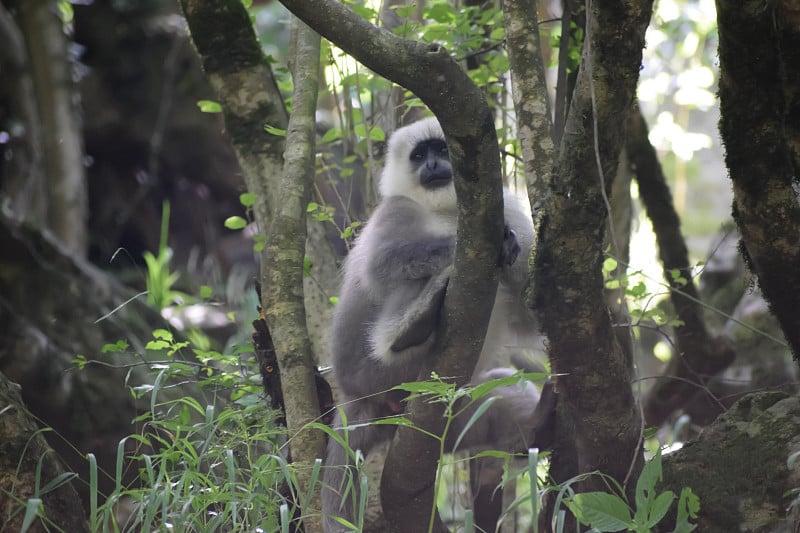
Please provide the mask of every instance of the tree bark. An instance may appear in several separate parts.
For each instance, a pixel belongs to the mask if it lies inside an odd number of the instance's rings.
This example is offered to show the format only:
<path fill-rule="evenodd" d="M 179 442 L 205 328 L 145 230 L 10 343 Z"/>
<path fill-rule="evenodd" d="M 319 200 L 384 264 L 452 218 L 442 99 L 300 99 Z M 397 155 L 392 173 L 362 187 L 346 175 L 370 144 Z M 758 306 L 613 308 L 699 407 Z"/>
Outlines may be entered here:
<path fill-rule="evenodd" d="M 472 373 L 487 326 L 497 282 L 497 266 L 502 244 L 502 202 L 499 155 L 496 136 L 490 111 L 481 92 L 440 45 L 419 43 L 402 39 L 363 20 L 341 3 L 328 0 L 281 0 L 284 5 L 313 28 L 374 71 L 414 92 L 439 118 L 447 139 L 459 204 L 459 217 L 453 275 L 450 281 L 445 304 L 445 332 L 442 352 L 422 368 L 420 377 L 425 380 L 434 368 L 443 376 L 453 376 L 458 383 L 466 383 Z M 387 518 L 398 530 L 418 532 L 428 528 L 427 520 L 419 519 L 429 515 L 434 501 L 433 489 L 438 453 L 437 442 L 416 430 L 400 427 L 385 464 L 381 492 Z M 412 422 L 426 430 L 440 432 L 443 425 L 441 406 L 414 400 L 410 406 Z"/>
<path fill-rule="evenodd" d="M 266 125 L 285 130 L 288 122 L 288 115 L 269 64 L 260 47 L 245 8 L 239 0 L 181 0 L 180 3 L 188 24 L 194 44 L 202 60 L 203 67 L 220 100 L 227 130 L 239 161 L 248 191 L 256 196 L 253 214 L 262 234 L 266 232 L 274 212 L 277 199 L 272 192 L 278 190 L 283 163 L 282 156 L 284 148 L 283 139 L 264 132 Z"/>
<path fill-rule="evenodd" d="M 49 531 L 54 527 L 64 531 L 77 532 L 89 531 L 82 503 L 73 485 L 74 477 L 69 477 L 62 462 L 48 444 L 33 417 L 23 404 L 19 386 L 0 373 L 0 522 L 3 530 L 20 531 L 26 514 L 26 505 L 36 505 L 31 499 L 40 499 L 40 516 L 32 522 L 30 532 Z M 50 489 L 49 484 L 59 479 L 63 480 Z"/>
<path fill-rule="evenodd" d="M 707 428 L 695 441 L 687 443 L 683 448 L 664 457 L 663 462 L 664 482 L 658 486 L 658 490 L 671 490 L 677 495 L 686 486 L 701 498 L 696 531 L 707 533 L 727 533 L 733 531 L 789 533 L 795 531 L 800 521 L 795 504 L 787 515 L 786 509 L 791 499 L 786 497 L 788 491 L 796 489 L 798 483 L 796 459 L 789 458 L 797 452 L 797 436 L 800 432 L 800 398 L 779 392 L 767 392 L 750 395 L 739 401 Z M 664 522 L 663 532 L 671 530 L 673 525 Z"/>
<path fill-rule="evenodd" d="M 276 208 L 262 258 L 262 302 L 277 353 L 284 399 L 288 432 L 291 436 L 290 447 L 299 487 L 299 494 L 312 494 L 311 501 L 301 503 L 304 510 L 304 527 L 309 531 L 321 531 L 321 515 L 308 511 L 321 508 L 318 491 L 311 491 L 312 468 L 315 460 L 323 458 L 325 442 L 324 433 L 304 429 L 304 425 L 320 416 L 311 346 L 307 330 L 303 293 L 303 275 L 306 235 L 306 208 L 310 200 L 315 171 L 315 117 L 320 56 L 320 37 L 297 18 L 292 21 L 293 56 L 292 73 L 294 85 L 292 108 L 287 131 L 285 163 L 275 204 Z"/>
<path fill-rule="evenodd" d="M 110 276 L 84 261 L 78 259 L 48 232 L 41 232 L 28 223 L 21 223 L 0 209 L 0 249 L 4 250 L 0 266 L 0 372 L 21 386 L 21 393 L 26 405 L 34 415 L 53 427 L 50 443 L 74 472 L 85 476 L 89 470 L 84 453 L 94 452 L 101 470 L 114 471 L 117 443 L 136 429 L 130 422 L 145 408 L 119 387 L 123 382 L 132 387 L 151 381 L 145 362 L 136 354 L 145 354 L 145 343 L 151 339 L 153 328 L 164 326 L 163 318 Z M 125 338 L 130 348 L 118 353 L 103 353 L 104 344 Z M 113 480 L 100 475 L 100 491 L 106 493 L 113 489 Z M 167 396 L 188 394 L 192 387 L 164 390 Z M 89 363 L 80 371 L 72 361 L 82 354 Z M 86 490 L 86 484 L 80 484 L 78 490 Z"/>
<path fill-rule="evenodd" d="M 88 249 L 87 212 L 88 196 L 84 162 L 83 139 L 68 55 L 69 44 L 64 32 L 55 2 L 48 0 L 24 0 L 19 7 L 19 18 L 31 63 L 36 99 L 41 120 L 44 144 L 45 167 L 48 183 L 48 226 L 71 251 L 81 257 L 85 257 Z"/>
<path fill-rule="evenodd" d="M 3 154 L 3 173 L 7 176 L 2 185 L 2 193 L 8 197 L 13 211 L 41 228 L 47 227 L 47 186 L 43 167 L 42 136 L 39 114 L 37 110 L 33 82 L 30 71 L 30 64 L 23 36 L 14 18 L 4 7 L 0 4 L 0 70 L 7 73 L 7 86 L 0 87 L 0 97 L 8 99 L 11 122 L 18 122 L 21 126 L 22 134 L 12 134 L 9 141 L 10 157 Z"/>
<path fill-rule="evenodd" d="M 552 123 L 539 35 L 535 0 L 505 0 L 503 4 L 504 18 L 512 87 L 512 93 L 517 120 L 517 134 L 520 140 L 524 169 L 531 206 L 535 210 L 547 193 L 552 174 L 555 150 L 552 134 L 553 127 Z"/>
<path fill-rule="evenodd" d="M 796 123 L 787 127 L 797 118 L 800 89 L 800 54 L 797 49 L 800 18 L 789 2 L 773 2 L 717 0 L 720 71 L 719 92 L 721 117 L 720 132 L 725 148 L 725 159 L 734 190 L 733 215 L 742 235 L 742 249 L 747 265 L 758 277 L 761 290 L 779 322 L 796 358 L 800 355 L 800 315 L 797 311 L 797 303 L 800 299 L 800 205 L 794 188 L 799 177 L 795 159 L 797 151 L 790 148 L 791 132 L 796 132 Z"/>
<path fill-rule="evenodd" d="M 609 195 L 624 137 L 624 120 L 632 103 L 641 62 L 644 33 L 650 18 L 652 1 L 622 3 L 592 2 L 587 11 L 588 22 L 582 61 L 557 161 L 538 226 L 538 238 L 534 261 L 533 303 L 550 344 L 549 353 L 553 371 L 558 374 L 557 386 L 559 394 L 557 442 L 550 472 L 557 481 L 563 481 L 576 474 L 599 471 L 611 476 L 632 492 L 632 482 L 641 466 L 641 422 L 631 389 L 628 361 L 615 338 L 604 294 L 604 284 L 601 271 Z M 605 482 L 597 476 L 590 476 L 580 490 L 606 490 Z"/>

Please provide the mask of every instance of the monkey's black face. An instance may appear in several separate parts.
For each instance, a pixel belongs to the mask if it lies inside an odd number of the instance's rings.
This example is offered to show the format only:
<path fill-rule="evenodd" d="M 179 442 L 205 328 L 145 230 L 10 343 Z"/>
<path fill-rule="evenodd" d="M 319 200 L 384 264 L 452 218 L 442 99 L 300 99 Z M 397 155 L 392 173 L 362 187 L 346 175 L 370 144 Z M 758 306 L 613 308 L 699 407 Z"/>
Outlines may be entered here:
<path fill-rule="evenodd" d="M 440 139 L 434 138 L 418 142 L 410 154 L 410 160 L 412 167 L 417 173 L 422 186 L 429 189 L 434 189 L 446 186 L 450 184 L 452 180 L 452 175 L 447 146 L 445 142 Z"/>

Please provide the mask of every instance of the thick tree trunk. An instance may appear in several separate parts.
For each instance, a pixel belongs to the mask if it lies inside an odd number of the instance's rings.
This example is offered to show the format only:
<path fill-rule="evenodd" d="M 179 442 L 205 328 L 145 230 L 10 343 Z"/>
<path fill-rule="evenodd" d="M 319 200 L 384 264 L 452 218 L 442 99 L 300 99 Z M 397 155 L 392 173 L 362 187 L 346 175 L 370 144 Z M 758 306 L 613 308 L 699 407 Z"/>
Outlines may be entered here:
<path fill-rule="evenodd" d="M 559 392 L 557 442 L 550 472 L 558 482 L 577 474 L 598 470 L 613 477 L 631 492 L 632 482 L 642 463 L 640 450 L 642 426 L 631 388 L 628 362 L 614 335 L 605 296 L 601 267 L 604 258 L 603 247 L 611 189 L 624 139 L 624 119 L 632 103 L 640 65 L 645 30 L 650 17 L 651 1 L 612 6 L 605 2 L 593 2 L 587 15 L 588 21 L 582 62 L 548 196 L 538 220 L 538 240 L 535 259 L 533 303 L 550 343 L 549 351 L 553 372 L 558 373 L 557 388 Z M 582 485 L 585 490 L 606 490 L 605 481 L 593 475 Z"/>
<path fill-rule="evenodd" d="M 269 63 L 261 50 L 246 10 L 239 0 L 212 1 L 208 0 L 181 0 L 180 3 L 189 26 L 193 42 L 202 60 L 204 70 L 217 93 L 224 113 L 226 128 L 237 155 L 248 191 L 256 196 L 254 213 L 261 232 L 265 233 L 273 216 L 280 177 L 282 173 L 284 144 L 282 139 L 264 131 L 265 125 L 284 130 L 288 122 L 288 116 Z"/>
<path fill-rule="evenodd" d="M 284 5 L 313 28 L 370 68 L 414 92 L 439 118 L 447 138 L 460 212 L 470 213 L 470 217 L 459 217 L 453 276 L 448 287 L 445 308 L 447 329 L 444 334 L 444 350 L 421 370 L 421 378 L 426 379 L 434 368 L 443 376 L 453 376 L 461 385 L 471 377 L 487 327 L 497 281 L 497 260 L 500 256 L 502 226 L 500 165 L 496 134 L 488 106 L 480 91 L 442 46 L 405 40 L 374 26 L 353 13 L 347 6 L 333 0 L 280 0 Z M 384 508 L 390 523 L 399 531 L 425 531 L 434 499 L 434 476 L 439 455 L 437 441 L 417 431 L 400 427 L 386 462 L 381 490 Z M 412 422 L 428 431 L 440 433 L 443 423 L 441 406 L 415 399 L 410 406 Z"/>
<path fill-rule="evenodd" d="M 38 517 L 30 522 L 31 532 L 51 531 L 54 526 L 60 530 L 78 533 L 89 530 L 81 501 L 73 485 L 75 478 L 68 475 L 62 462 L 48 444 L 33 417 L 23 404 L 19 386 L 13 383 L 0 372 L 0 523 L 3 531 L 20 531 L 31 506 L 39 510 Z"/>
<path fill-rule="evenodd" d="M 797 311 L 797 303 L 800 299 L 800 205 L 795 187 L 800 174 L 796 164 L 798 149 L 792 142 L 797 140 L 798 95 L 800 91 L 800 53 L 798 49 L 800 30 L 800 17 L 791 2 L 774 2 L 717 0 L 719 35 L 720 80 L 719 85 L 720 111 L 720 130 L 726 153 L 725 158 L 734 190 L 733 215 L 742 236 L 742 248 L 748 267 L 758 276 L 760 288 L 779 322 L 796 358 L 800 357 L 800 315 Z"/>
<path fill-rule="evenodd" d="M 42 136 L 39 114 L 36 104 L 33 81 L 30 71 L 30 64 L 24 38 L 18 25 L 11 14 L 0 4 L 0 71 L 7 74 L 0 89 L 0 100 L 7 99 L 11 122 L 18 122 L 21 126 L 22 135 L 12 133 L 8 146 L 8 151 L 3 150 L 0 174 L 5 176 L 0 187 L 0 192 L 8 198 L 12 209 L 15 213 L 43 229 L 47 224 L 47 186 L 43 167 Z"/>

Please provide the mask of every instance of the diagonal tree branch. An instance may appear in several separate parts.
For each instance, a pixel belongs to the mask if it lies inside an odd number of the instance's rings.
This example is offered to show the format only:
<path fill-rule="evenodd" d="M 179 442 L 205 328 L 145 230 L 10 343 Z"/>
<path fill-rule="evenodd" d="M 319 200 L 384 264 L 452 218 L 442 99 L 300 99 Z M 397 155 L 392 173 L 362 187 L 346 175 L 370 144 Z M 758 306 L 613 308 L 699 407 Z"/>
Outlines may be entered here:
<path fill-rule="evenodd" d="M 704 385 L 708 379 L 727 367 L 734 358 L 733 347 L 722 339 L 712 339 L 706 328 L 689 262 L 687 246 L 680 231 L 680 220 L 673 206 L 672 197 L 654 148 L 649 142 L 647 125 L 637 105 L 629 115 L 626 143 L 630 163 L 634 170 L 639 187 L 640 195 L 648 216 L 652 222 L 659 248 L 659 255 L 663 265 L 665 279 L 672 289 L 670 295 L 677 317 L 684 323 L 674 329 L 678 354 L 672 359 L 666 372 L 667 376 L 675 376 L 682 379 L 668 379 L 658 382 L 648 395 L 644 402 L 645 419 L 648 425 L 660 426 L 669 414 L 691 399 L 698 387 Z"/>
<path fill-rule="evenodd" d="M 466 383 L 473 371 L 488 324 L 488 320 L 497 287 L 497 266 L 501 251 L 503 225 L 499 151 L 491 112 L 481 92 L 443 47 L 402 39 L 363 20 L 340 2 L 331 0 L 280 0 L 286 7 L 310 26 L 375 72 L 405 87 L 417 95 L 437 116 L 445 133 L 449 149 L 460 212 L 453 274 L 446 295 L 443 351 L 424 366 L 420 378 L 427 378 L 434 367 L 441 376 L 452 376 L 460 384 Z M 427 519 L 434 500 L 433 487 L 438 451 L 435 441 L 416 430 L 400 427 L 385 464 L 384 472 L 402 472 L 404 476 L 384 477 L 381 491 L 387 518 L 410 531 L 427 530 Z M 441 406 L 416 400 L 410 404 L 412 422 L 423 429 L 439 433 L 443 425 Z M 409 517 L 424 518 L 418 524 L 409 523 Z"/>

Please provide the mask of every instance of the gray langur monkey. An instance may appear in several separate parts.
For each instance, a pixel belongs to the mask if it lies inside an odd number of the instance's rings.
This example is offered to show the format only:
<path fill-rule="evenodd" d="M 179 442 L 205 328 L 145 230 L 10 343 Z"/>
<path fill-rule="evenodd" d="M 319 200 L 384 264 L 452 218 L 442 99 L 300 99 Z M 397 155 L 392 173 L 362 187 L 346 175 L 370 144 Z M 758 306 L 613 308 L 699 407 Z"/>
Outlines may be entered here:
<path fill-rule="evenodd" d="M 348 425 L 362 424 L 402 412 L 402 394 L 390 388 L 418 379 L 421 363 L 434 347 L 439 316 L 452 267 L 457 221 L 457 205 L 447 147 L 442 129 L 435 118 L 427 118 L 397 130 L 389 140 L 385 166 L 380 179 L 381 200 L 345 261 L 340 298 L 334 310 L 331 339 L 331 362 L 344 401 L 341 407 Z M 534 239 L 532 221 L 512 192 L 504 193 L 506 228 L 503 245 L 502 272 L 486 338 L 472 382 L 477 383 L 511 375 L 508 357 L 530 348 L 538 330 L 532 316 L 521 300 L 521 291 L 527 275 L 527 258 Z M 463 438 L 460 449 L 501 449 L 514 452 L 526 450 L 535 440 L 540 446 L 551 405 L 540 405 L 538 389 L 529 382 L 524 386 L 502 387 L 494 390 L 495 401 Z M 330 517 L 338 516 L 354 523 L 353 494 L 346 494 L 348 467 L 353 465 L 344 448 L 333 438 L 329 440 L 323 476 L 323 509 L 326 532 L 343 531 L 344 527 Z M 347 432 L 348 446 L 366 455 L 377 443 L 391 438 L 395 428 L 389 425 L 362 425 Z M 337 413 L 333 425 L 342 436 L 342 413 Z M 457 419 L 454 435 L 461 433 Z"/>

